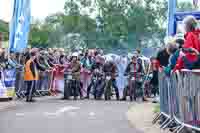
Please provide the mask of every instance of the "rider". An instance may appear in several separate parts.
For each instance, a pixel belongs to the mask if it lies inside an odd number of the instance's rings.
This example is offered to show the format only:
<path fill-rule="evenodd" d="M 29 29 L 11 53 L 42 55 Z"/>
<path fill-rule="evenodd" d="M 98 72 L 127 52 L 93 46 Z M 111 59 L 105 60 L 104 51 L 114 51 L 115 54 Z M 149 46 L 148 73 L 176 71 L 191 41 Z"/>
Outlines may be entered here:
<path fill-rule="evenodd" d="M 132 60 L 128 65 L 125 72 L 125 76 L 130 75 L 131 73 L 135 74 L 136 81 L 136 85 L 140 87 L 141 87 L 141 83 L 139 82 L 137 82 L 137 74 L 142 73 L 143 70 L 141 69 L 143 69 L 141 63 L 138 62 L 138 57 L 135 53 L 132 57 Z M 135 91 L 133 92 L 134 94 L 134 100 L 136 100 L 136 93 L 135 95 L 136 90 L 133 88 L 135 90 L 133 90 L 130 88 L 132 81 L 131 83 L 131 78 L 133 77 L 129 77 L 128 82 L 128 87 L 125 88 L 123 93 L 123 97 L 122 100 L 126 100 L 127 92 L 129 88 L 130 91 Z M 132 95 L 130 95 L 130 99 L 132 102 L 133 98 Z"/>
<path fill-rule="evenodd" d="M 87 90 L 88 87 L 90 83 L 91 79 L 91 68 L 94 61 L 92 58 L 92 52 L 90 51 L 86 51 L 85 56 L 81 59 L 82 67 L 82 76 L 83 90 Z"/>
<path fill-rule="evenodd" d="M 103 67 L 103 58 L 99 55 L 97 55 L 95 59 L 95 61 L 92 66 L 91 68 L 92 76 L 97 77 L 101 76 Z M 96 100 L 97 96 L 97 88 L 100 83 L 101 85 L 101 81 L 98 80 L 96 83 L 92 80 L 90 84 L 87 89 L 87 97 L 85 98 L 89 99 L 91 88 L 93 85 L 95 90 L 94 91 L 94 97 Z"/>
<path fill-rule="evenodd" d="M 75 79 L 72 84 L 72 89 L 75 101 L 77 99 L 77 95 L 79 92 L 81 100 L 82 98 L 81 88 L 80 77 L 81 65 L 78 59 L 78 53 L 74 53 L 73 55 L 72 53 L 71 67 L 72 75 L 73 79 Z"/>
<path fill-rule="evenodd" d="M 120 96 L 119 98 L 119 90 L 116 83 L 116 76 L 118 69 L 117 71 L 117 67 L 113 61 L 108 61 L 104 64 L 103 68 L 103 72 L 106 73 L 104 74 L 111 73 L 111 76 L 112 80 L 111 78 L 112 84 L 111 83 L 112 86 L 115 90 L 117 100 L 119 100 Z"/>

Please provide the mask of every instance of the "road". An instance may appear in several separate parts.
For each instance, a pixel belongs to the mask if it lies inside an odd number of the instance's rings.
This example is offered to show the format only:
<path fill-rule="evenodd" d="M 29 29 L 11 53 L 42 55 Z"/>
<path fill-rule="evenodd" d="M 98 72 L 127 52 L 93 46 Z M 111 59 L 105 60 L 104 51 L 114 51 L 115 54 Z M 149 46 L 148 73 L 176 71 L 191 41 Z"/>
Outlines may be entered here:
<path fill-rule="evenodd" d="M 133 103 L 128 102 L 112 101 L 104 102 L 106 101 L 95 101 L 91 100 L 91 101 L 86 100 L 80 101 L 63 101 L 56 99 L 50 99 L 46 100 L 38 101 L 35 103 L 28 103 L 30 104 L 25 103 L 17 107 L 4 110 L 0 112 L 0 133 L 80 133 L 138 133 L 142 133 L 130 125 L 126 117 L 126 113 L 128 109 Z"/>

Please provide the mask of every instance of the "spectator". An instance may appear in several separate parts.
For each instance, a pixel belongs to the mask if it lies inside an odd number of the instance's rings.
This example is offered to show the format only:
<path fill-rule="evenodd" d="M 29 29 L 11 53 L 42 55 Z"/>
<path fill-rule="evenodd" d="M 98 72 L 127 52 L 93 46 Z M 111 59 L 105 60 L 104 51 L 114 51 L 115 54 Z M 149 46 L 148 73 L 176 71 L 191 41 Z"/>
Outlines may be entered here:
<path fill-rule="evenodd" d="M 195 63 L 198 62 L 198 57 L 197 55 L 199 51 L 200 53 L 200 42 L 199 40 L 200 30 L 198 29 L 197 28 L 198 23 L 196 19 L 192 16 L 188 16 L 184 19 L 184 23 L 185 27 L 184 27 L 186 32 L 185 37 L 185 41 L 183 46 L 183 50 L 181 51 L 180 51 L 178 60 L 174 70 L 179 70 L 184 68 L 189 69 L 193 69 Z"/>
<path fill-rule="evenodd" d="M 1 69 L 6 67 L 6 65 L 5 62 L 6 64 L 5 53 L 3 49 L 0 49 L 0 67 Z"/>
<path fill-rule="evenodd" d="M 87 90 L 88 87 L 90 83 L 91 79 L 91 72 L 92 66 L 94 62 L 93 58 L 92 60 L 92 54 L 94 54 L 90 51 L 87 51 L 81 61 L 82 65 L 82 72 L 81 77 L 82 75 L 83 90 Z"/>
<path fill-rule="evenodd" d="M 151 60 L 151 66 L 152 76 L 153 76 L 151 80 L 150 79 L 150 84 L 152 88 L 152 92 L 154 95 L 155 98 L 157 93 L 158 94 L 159 93 L 158 86 L 158 68 L 159 68 L 156 58 L 153 57 L 149 60 Z"/>
<path fill-rule="evenodd" d="M 170 75 L 171 71 L 172 70 L 173 70 L 176 64 L 177 60 L 179 56 L 180 51 L 180 47 L 181 49 L 184 42 L 184 40 L 180 38 L 179 38 L 177 39 L 176 39 L 172 45 L 170 45 L 168 49 L 169 49 L 170 56 L 169 60 L 169 64 L 168 65 L 164 70 L 167 75 Z"/>
<path fill-rule="evenodd" d="M 167 43 L 166 41 L 167 45 L 164 49 L 161 49 L 158 53 L 156 58 L 160 66 L 161 67 L 165 67 L 169 64 L 170 50 L 170 48 L 171 50 L 173 46 L 170 45 L 173 44 L 173 39 L 168 39 Z"/>
<path fill-rule="evenodd" d="M 36 54 L 35 52 L 31 52 L 31 58 L 26 62 L 25 67 L 24 79 L 27 85 L 27 92 L 26 97 L 27 95 L 26 101 L 29 102 L 33 102 L 34 100 L 33 101 L 32 96 L 35 90 L 36 84 L 36 82 L 39 78 L 38 69 L 37 69 L 35 61 L 36 61 Z"/>

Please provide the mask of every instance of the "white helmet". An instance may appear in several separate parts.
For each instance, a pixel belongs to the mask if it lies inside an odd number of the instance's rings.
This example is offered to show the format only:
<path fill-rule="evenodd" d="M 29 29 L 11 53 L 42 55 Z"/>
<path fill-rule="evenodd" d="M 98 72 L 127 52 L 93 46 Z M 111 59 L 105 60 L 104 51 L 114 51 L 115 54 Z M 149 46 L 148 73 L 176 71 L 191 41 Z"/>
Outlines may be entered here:
<path fill-rule="evenodd" d="M 177 35 L 176 33 L 175 39 L 179 40 L 178 39 L 184 40 L 185 38 L 184 39 L 184 34 L 182 33 L 178 33 Z"/>
<path fill-rule="evenodd" d="M 108 62 L 109 62 L 113 61 L 112 57 L 108 56 L 106 58 L 107 63 Z"/>
<path fill-rule="evenodd" d="M 78 57 L 79 55 L 80 54 L 76 52 L 72 54 L 72 57 Z"/>

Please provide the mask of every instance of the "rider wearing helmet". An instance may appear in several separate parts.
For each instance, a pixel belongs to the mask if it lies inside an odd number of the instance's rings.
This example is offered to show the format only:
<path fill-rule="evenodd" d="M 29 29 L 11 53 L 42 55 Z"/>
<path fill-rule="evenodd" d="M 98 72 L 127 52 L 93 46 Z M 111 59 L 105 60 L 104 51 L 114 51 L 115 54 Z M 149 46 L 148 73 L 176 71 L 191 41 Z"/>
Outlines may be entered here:
<path fill-rule="evenodd" d="M 92 65 L 91 69 L 92 77 L 101 77 L 102 73 L 103 65 L 104 61 L 103 57 L 102 57 L 99 55 L 98 54 L 95 58 L 95 60 L 93 64 Z M 96 100 L 97 96 L 97 88 L 99 85 L 100 83 L 101 85 L 101 80 L 98 80 L 95 84 L 94 80 L 91 80 L 91 82 L 87 89 L 87 97 L 85 98 L 89 99 L 90 95 L 90 92 L 93 85 L 94 87 L 94 97 Z"/>
<path fill-rule="evenodd" d="M 85 56 L 81 59 L 82 69 L 82 76 L 83 90 L 87 90 L 88 87 L 90 83 L 91 79 L 91 69 L 92 65 L 94 62 L 93 58 L 93 54 L 91 50 L 90 51 L 86 51 Z"/>
<path fill-rule="evenodd" d="M 78 59 L 78 53 L 73 53 L 72 56 L 71 63 L 71 67 L 72 75 L 73 79 L 75 79 L 72 84 L 72 88 L 75 101 L 76 100 L 78 92 L 80 93 L 80 98 L 82 98 L 81 88 L 80 77 L 81 65 Z"/>
<path fill-rule="evenodd" d="M 133 54 L 132 59 L 132 60 L 128 65 L 125 72 L 125 76 L 133 74 L 134 78 L 135 76 L 136 81 L 136 85 L 140 87 L 141 87 L 141 83 L 137 82 L 138 77 L 139 79 L 138 74 L 142 73 L 143 69 L 142 71 L 142 67 L 141 63 L 138 62 L 138 56 L 137 54 Z M 123 96 L 122 100 L 126 100 L 126 96 L 127 96 L 128 89 L 131 91 L 135 91 L 131 93 L 134 93 L 134 100 L 136 100 L 136 88 L 130 88 L 130 86 L 132 82 L 131 83 L 131 79 L 129 76 L 128 82 L 129 86 L 124 89 Z M 132 97 L 133 99 L 132 95 L 130 95 L 130 99 L 131 101 L 133 100 Z"/>
<path fill-rule="evenodd" d="M 109 60 L 104 64 L 103 68 L 103 72 L 106 73 L 104 74 L 111 73 L 112 86 L 115 90 L 117 100 L 119 100 L 120 96 L 119 95 L 119 90 L 116 83 L 116 76 L 118 72 L 116 64 L 112 61 L 110 60 Z"/>

